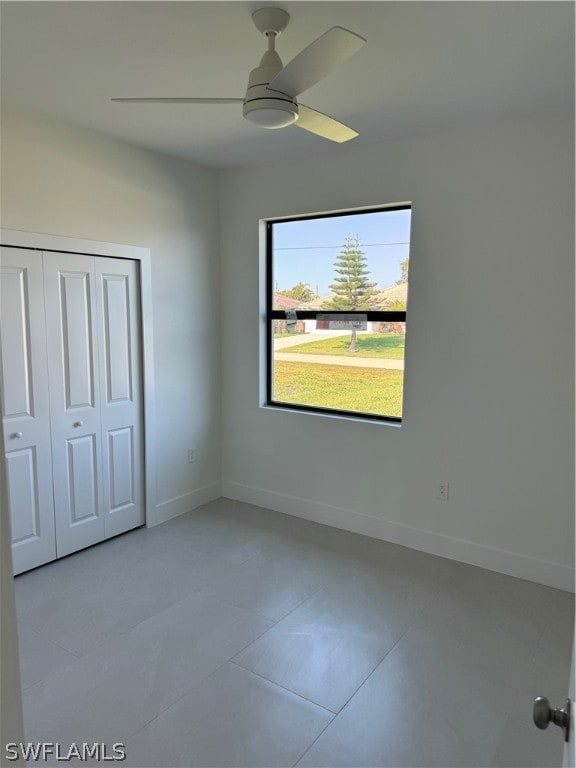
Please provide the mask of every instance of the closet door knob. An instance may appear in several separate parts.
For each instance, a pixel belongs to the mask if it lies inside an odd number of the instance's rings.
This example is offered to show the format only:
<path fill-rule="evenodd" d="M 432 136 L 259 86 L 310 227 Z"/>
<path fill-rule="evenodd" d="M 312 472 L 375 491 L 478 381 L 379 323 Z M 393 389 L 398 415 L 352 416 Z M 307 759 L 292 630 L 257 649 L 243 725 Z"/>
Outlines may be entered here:
<path fill-rule="evenodd" d="M 74 422 L 74 427 L 82 427 L 83 425 L 83 421 L 76 421 L 78 422 Z"/>
<path fill-rule="evenodd" d="M 21 432 L 14 432 L 16 433 L 12 433 L 11 436 L 13 438 L 21 438 L 23 437 L 23 433 Z"/>

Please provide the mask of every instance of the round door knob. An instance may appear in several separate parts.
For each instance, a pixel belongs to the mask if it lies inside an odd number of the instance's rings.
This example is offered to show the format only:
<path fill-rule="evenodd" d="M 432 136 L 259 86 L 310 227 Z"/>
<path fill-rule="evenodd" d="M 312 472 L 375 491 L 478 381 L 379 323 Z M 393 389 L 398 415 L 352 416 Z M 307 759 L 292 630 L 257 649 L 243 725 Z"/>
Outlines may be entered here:
<path fill-rule="evenodd" d="M 551 722 L 558 726 L 564 731 L 565 741 L 569 739 L 571 712 L 571 703 L 568 698 L 564 709 L 559 708 L 557 709 L 551 708 L 549 700 L 545 697 L 537 697 L 534 702 L 533 713 L 533 719 L 536 726 L 540 729 L 546 729 Z"/>
<path fill-rule="evenodd" d="M 73 426 L 76 427 L 82 427 L 83 425 L 83 421 L 76 421 Z"/>
<path fill-rule="evenodd" d="M 551 719 L 552 710 L 551 709 L 549 700 L 545 697 L 537 697 L 534 702 L 533 713 L 533 719 L 536 726 L 537 727 L 542 730 L 547 729 Z"/>
<path fill-rule="evenodd" d="M 21 438 L 23 437 L 23 433 L 19 431 L 19 432 L 12 433 L 11 437 L 14 438 Z"/>

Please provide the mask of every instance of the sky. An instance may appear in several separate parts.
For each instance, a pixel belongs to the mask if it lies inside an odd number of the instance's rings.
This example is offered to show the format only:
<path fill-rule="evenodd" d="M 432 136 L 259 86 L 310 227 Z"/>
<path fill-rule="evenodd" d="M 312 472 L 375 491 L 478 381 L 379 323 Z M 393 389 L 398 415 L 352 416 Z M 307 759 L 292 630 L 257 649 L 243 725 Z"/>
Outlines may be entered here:
<path fill-rule="evenodd" d="M 401 275 L 399 263 L 409 256 L 410 222 L 410 210 L 372 212 L 324 218 L 275 223 L 273 227 L 273 278 L 275 290 L 286 290 L 301 282 L 308 284 L 313 291 L 323 297 L 331 293 L 329 286 L 334 277 L 334 265 L 346 237 L 359 237 L 361 248 L 365 254 L 372 281 L 376 281 L 378 291 L 394 285 Z"/>

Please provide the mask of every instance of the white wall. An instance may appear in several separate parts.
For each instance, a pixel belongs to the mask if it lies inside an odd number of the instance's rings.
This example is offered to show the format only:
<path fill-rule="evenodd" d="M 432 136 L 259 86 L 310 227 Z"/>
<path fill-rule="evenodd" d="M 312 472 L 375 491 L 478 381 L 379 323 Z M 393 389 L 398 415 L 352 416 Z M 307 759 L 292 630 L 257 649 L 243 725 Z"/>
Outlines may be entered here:
<path fill-rule="evenodd" d="M 4 228 L 143 246 L 151 249 L 157 443 L 157 507 L 151 516 L 152 521 L 166 519 L 220 494 L 220 395 L 219 274 L 217 216 L 217 174 L 181 160 L 138 149 L 85 130 L 41 120 L 24 113 L 2 114 L 2 224 Z M 188 464 L 188 447 L 197 448 L 197 463 Z"/>
<path fill-rule="evenodd" d="M 394 140 L 367 148 L 338 147 L 332 156 L 229 170 L 221 175 L 220 212 L 223 312 L 223 491 L 226 495 L 557 586 L 573 589 L 573 431 L 574 151 L 572 115 L 557 115 L 476 126 L 473 130 Z M 409 312 L 407 332 L 404 422 L 401 428 L 260 408 L 259 377 L 262 295 L 259 291 L 259 219 L 398 202 L 413 201 Z M 437 482 L 450 482 L 449 502 L 435 500 Z"/>

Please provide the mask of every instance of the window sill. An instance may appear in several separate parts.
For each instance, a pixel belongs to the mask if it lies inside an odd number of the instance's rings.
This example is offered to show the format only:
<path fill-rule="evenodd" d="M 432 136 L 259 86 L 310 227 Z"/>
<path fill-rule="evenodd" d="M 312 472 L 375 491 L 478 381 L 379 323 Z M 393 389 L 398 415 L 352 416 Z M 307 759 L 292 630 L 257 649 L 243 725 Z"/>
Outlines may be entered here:
<path fill-rule="evenodd" d="M 286 413 L 306 415 L 353 423 L 359 423 L 398 428 L 402 427 L 402 422 L 393 420 L 386 417 L 374 417 L 359 415 L 355 416 L 342 413 L 324 412 L 320 410 L 315 410 L 304 408 L 294 408 L 281 404 L 275 404 L 265 403 L 260 405 L 261 409 Z"/>

